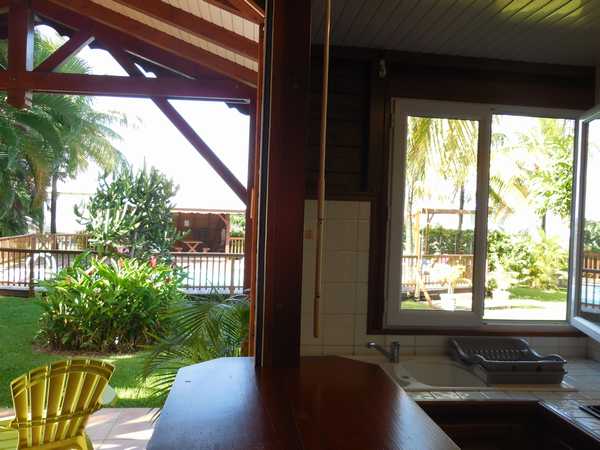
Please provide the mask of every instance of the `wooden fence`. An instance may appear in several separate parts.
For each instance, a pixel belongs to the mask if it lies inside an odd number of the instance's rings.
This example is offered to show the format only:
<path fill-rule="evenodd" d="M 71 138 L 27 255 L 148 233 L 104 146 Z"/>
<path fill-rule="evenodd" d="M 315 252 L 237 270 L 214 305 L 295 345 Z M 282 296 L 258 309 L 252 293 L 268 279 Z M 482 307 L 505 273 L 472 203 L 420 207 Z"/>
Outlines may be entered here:
<path fill-rule="evenodd" d="M 473 266 L 473 255 L 469 254 L 443 254 L 439 255 L 424 255 L 419 258 L 415 255 L 404 255 L 402 258 L 402 281 L 401 283 L 403 292 L 414 292 L 418 284 L 427 290 L 443 290 L 448 288 L 448 284 L 446 280 L 442 279 L 435 269 L 436 265 L 444 264 L 453 267 L 459 266 L 463 268 L 460 278 L 457 282 L 455 288 L 468 288 L 472 286 Z"/>
<path fill-rule="evenodd" d="M 88 237 L 84 234 L 68 234 L 64 233 L 50 234 L 51 233 L 36 234 L 32 234 L 4 237 L 0 237 L 0 248 L 7 248 L 31 250 L 85 250 L 88 246 Z"/>
<path fill-rule="evenodd" d="M 582 311 L 586 312 L 599 313 L 600 311 L 600 253 L 590 252 L 585 252 L 583 257 L 582 266 L 580 305 Z"/>
<path fill-rule="evenodd" d="M 59 250 L 8 248 L 0 247 L 0 291 L 15 291 L 32 293 L 40 286 L 41 282 L 50 280 L 63 268 L 72 265 L 76 257 L 84 253 L 82 250 Z M 244 284 L 244 256 L 239 254 L 225 253 L 172 253 L 173 263 L 182 268 L 187 272 L 183 287 L 186 291 L 193 293 L 207 293 L 213 291 L 232 294 L 243 292 Z"/>
<path fill-rule="evenodd" d="M 230 237 L 228 241 L 228 245 L 226 249 L 227 254 L 228 253 L 235 254 L 244 254 L 245 242 L 245 237 Z"/>

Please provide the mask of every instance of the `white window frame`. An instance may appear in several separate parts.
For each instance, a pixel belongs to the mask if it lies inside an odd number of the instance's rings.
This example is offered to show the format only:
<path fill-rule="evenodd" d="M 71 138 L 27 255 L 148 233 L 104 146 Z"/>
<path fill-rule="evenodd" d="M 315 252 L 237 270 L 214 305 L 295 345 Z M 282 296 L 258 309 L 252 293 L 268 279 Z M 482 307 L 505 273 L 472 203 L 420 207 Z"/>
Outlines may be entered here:
<path fill-rule="evenodd" d="M 584 254 L 583 249 L 583 234 L 585 219 L 586 187 L 588 154 L 588 138 L 589 124 L 595 121 L 600 121 L 600 104 L 580 115 L 576 128 L 576 147 L 574 167 L 575 171 L 575 180 L 573 193 L 572 228 L 571 238 L 573 249 L 571 256 L 569 269 L 569 290 L 572 300 L 569 306 L 569 320 L 570 324 L 598 342 L 600 342 L 600 322 L 594 322 L 579 315 L 582 278 L 581 266 Z"/>
<path fill-rule="evenodd" d="M 569 288 L 567 298 L 567 317 L 559 321 L 531 321 L 484 319 L 485 278 L 486 274 L 489 178 L 492 126 L 493 115 L 515 115 L 533 117 L 543 117 L 574 120 L 575 125 L 575 142 L 574 155 L 577 155 L 577 140 L 578 120 L 583 112 L 575 110 L 540 108 L 423 100 L 418 99 L 394 98 L 392 102 L 388 197 L 388 220 L 387 224 L 385 306 L 384 322 L 386 328 L 480 328 L 486 325 L 504 326 L 522 326 L 527 329 L 544 331 L 548 329 L 568 328 L 571 317 L 573 289 Z M 471 120 L 478 121 L 477 179 L 474 245 L 472 311 L 462 311 L 400 310 L 398 301 L 401 288 L 401 276 L 391 275 L 401 273 L 402 233 L 390 233 L 392 229 L 401 230 L 404 218 L 404 193 L 408 116 Z M 571 287 L 573 251 L 574 242 L 572 237 L 569 246 L 569 285 Z M 573 178 L 576 185 L 579 178 Z"/>

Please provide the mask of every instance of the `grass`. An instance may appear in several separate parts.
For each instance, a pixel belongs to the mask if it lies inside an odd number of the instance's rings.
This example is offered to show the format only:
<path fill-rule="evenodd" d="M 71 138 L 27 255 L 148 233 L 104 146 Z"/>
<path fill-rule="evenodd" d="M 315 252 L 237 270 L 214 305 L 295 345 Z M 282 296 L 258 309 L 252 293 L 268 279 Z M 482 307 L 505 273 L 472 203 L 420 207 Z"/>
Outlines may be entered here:
<path fill-rule="evenodd" d="M 565 289 L 551 289 L 547 290 L 522 286 L 518 286 L 507 289 L 510 293 L 510 299 L 514 302 L 513 306 L 528 309 L 543 309 L 542 305 L 537 306 L 526 303 L 521 304 L 518 300 L 535 300 L 541 302 L 565 302 L 567 294 Z M 429 310 L 432 308 L 425 302 L 418 302 L 414 300 L 406 300 L 402 302 L 402 309 L 407 310 Z"/>
<path fill-rule="evenodd" d="M 38 330 L 38 320 L 41 313 L 40 300 L 6 297 L 0 297 L 0 335 L 3 339 L 0 348 L 0 407 L 12 407 L 9 386 L 11 380 L 35 367 L 65 358 L 65 356 L 39 351 L 34 346 L 32 342 Z M 142 371 L 144 352 L 132 354 L 107 355 L 100 357 L 92 356 L 97 359 L 101 359 L 115 365 L 116 369 L 110 383 L 116 390 L 118 398 L 116 407 L 151 407 L 160 406 L 159 402 L 151 398 L 150 391 L 138 381 L 138 376 Z"/>
<path fill-rule="evenodd" d="M 566 301 L 567 293 L 565 289 L 557 289 L 559 290 L 552 289 L 546 290 L 527 287 L 513 287 L 508 289 L 511 295 L 511 298 L 526 299 L 536 300 L 546 302 L 562 302 Z"/>

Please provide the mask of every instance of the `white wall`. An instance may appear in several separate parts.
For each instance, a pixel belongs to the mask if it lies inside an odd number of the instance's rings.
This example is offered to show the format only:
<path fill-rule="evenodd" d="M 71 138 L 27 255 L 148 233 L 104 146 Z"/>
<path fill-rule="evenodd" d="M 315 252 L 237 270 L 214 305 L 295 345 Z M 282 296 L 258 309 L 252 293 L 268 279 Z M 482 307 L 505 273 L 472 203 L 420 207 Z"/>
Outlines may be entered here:
<path fill-rule="evenodd" d="M 313 312 L 316 215 L 316 200 L 307 200 L 305 206 L 302 304 L 301 355 L 346 354 L 370 354 L 374 351 L 366 348 L 366 343 L 371 340 L 381 344 L 389 344 L 393 339 L 401 342 L 401 353 L 408 355 L 432 355 L 445 353 L 448 336 L 414 336 L 408 335 L 396 336 L 366 335 L 368 285 L 370 206 L 369 201 L 330 201 L 326 202 L 325 244 L 323 280 L 323 296 L 321 302 L 321 332 L 319 338 L 313 338 Z M 558 353 L 567 358 L 584 357 L 588 354 L 588 339 L 584 337 L 532 337 L 527 339 L 536 350 L 544 354 Z M 600 344 L 595 353 L 600 361 Z"/>

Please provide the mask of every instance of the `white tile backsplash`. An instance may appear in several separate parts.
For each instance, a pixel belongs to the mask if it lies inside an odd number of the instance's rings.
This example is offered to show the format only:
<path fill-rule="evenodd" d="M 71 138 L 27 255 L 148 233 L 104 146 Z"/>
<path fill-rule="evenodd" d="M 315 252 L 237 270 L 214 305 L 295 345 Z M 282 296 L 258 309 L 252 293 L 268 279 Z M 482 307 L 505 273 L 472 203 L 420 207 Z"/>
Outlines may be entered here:
<path fill-rule="evenodd" d="M 323 283 L 323 312 L 326 314 L 355 314 L 355 303 L 357 288 L 356 283 Z"/>
<path fill-rule="evenodd" d="M 321 319 L 322 328 L 321 333 L 323 337 L 323 345 L 328 346 L 347 345 L 354 346 L 354 332 L 355 316 L 352 314 L 324 314 Z"/>
<path fill-rule="evenodd" d="M 446 352 L 448 336 L 399 335 L 373 336 L 366 335 L 366 323 L 368 291 L 370 201 L 328 201 L 326 205 L 324 270 L 323 275 L 323 295 L 321 301 L 321 329 L 319 338 L 313 338 L 313 311 L 315 247 L 316 229 L 316 200 L 307 200 L 305 207 L 303 281 L 302 300 L 301 354 L 306 355 L 335 354 L 368 354 L 374 352 L 365 347 L 367 340 L 387 345 L 393 341 L 399 341 L 402 355 L 438 355 Z M 600 361 L 600 346 L 584 337 L 569 338 L 547 337 L 524 337 L 532 346 L 542 354 L 558 353 L 566 358 L 579 358 L 587 356 Z"/>

